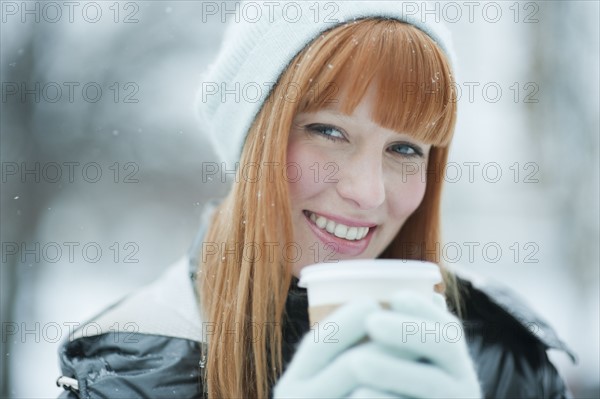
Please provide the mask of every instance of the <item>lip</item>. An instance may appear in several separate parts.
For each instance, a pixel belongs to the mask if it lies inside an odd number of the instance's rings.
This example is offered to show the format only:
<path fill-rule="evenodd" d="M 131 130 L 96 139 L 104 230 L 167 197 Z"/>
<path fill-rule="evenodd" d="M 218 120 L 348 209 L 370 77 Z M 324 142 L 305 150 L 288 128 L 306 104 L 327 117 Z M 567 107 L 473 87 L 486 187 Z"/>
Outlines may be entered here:
<path fill-rule="evenodd" d="M 350 220 L 332 216 L 330 220 L 344 224 L 351 227 L 369 227 L 369 231 L 363 239 L 355 241 L 351 241 L 334 236 L 320 229 L 309 217 L 306 212 L 316 213 L 329 219 L 330 217 L 326 214 L 309 211 L 304 211 L 303 214 L 309 226 L 315 235 L 326 245 L 325 250 L 330 254 L 332 250 L 337 253 L 352 256 L 357 256 L 363 253 L 368 247 L 374 232 L 377 225 L 365 222 L 359 223 Z"/>
<path fill-rule="evenodd" d="M 314 212 L 309 210 L 305 210 L 305 212 L 309 212 L 318 215 L 322 216 L 337 223 L 340 223 L 350 227 L 367 227 L 371 228 L 377 226 L 377 223 L 366 221 L 355 220 L 341 217 L 325 213 L 318 212 Z"/>

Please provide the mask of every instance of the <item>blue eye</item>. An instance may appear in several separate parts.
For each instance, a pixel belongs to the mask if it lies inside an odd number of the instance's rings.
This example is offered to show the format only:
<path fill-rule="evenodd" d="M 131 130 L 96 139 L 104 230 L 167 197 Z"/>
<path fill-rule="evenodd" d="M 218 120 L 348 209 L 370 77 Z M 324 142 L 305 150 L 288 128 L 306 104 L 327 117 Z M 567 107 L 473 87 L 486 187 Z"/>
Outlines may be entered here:
<path fill-rule="evenodd" d="M 398 143 L 400 144 L 395 144 L 390 147 L 391 151 L 405 157 L 422 157 L 423 153 L 421 149 L 415 145 L 404 143 Z"/>
<path fill-rule="evenodd" d="M 331 125 L 319 124 L 311 124 L 306 126 L 308 130 L 322 136 L 326 138 L 334 141 L 346 138 L 345 137 L 342 130 L 336 127 Z"/>

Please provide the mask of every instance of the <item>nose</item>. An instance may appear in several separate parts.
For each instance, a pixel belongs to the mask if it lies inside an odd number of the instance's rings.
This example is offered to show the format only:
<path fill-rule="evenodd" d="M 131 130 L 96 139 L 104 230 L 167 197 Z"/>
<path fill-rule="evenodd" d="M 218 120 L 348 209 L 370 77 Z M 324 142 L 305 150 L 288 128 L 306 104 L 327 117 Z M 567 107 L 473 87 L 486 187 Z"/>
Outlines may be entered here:
<path fill-rule="evenodd" d="M 342 167 L 340 164 L 340 177 L 336 185 L 336 189 L 339 195 L 346 200 L 351 202 L 360 209 L 367 210 L 376 208 L 383 204 L 385 200 L 385 187 L 382 158 L 380 154 L 366 153 L 359 156 L 351 157 Z"/>

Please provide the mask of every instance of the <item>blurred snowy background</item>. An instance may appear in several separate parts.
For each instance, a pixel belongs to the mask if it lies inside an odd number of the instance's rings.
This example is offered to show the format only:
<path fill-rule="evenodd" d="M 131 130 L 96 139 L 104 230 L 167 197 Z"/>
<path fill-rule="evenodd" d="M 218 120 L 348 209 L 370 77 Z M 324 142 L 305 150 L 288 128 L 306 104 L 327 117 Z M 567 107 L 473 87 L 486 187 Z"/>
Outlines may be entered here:
<path fill-rule="evenodd" d="M 215 159 L 194 117 L 193 103 L 202 71 L 218 50 L 225 24 L 221 22 L 223 2 L 180 1 L 160 2 L 2 2 L 0 61 L 2 88 L 1 119 L 1 315 L 2 323 L 0 396 L 13 398 L 54 397 L 61 391 L 54 385 L 59 372 L 56 348 L 74 323 L 80 323 L 123 295 L 149 282 L 190 247 L 204 202 L 227 191 L 219 178 L 202 182 L 201 163 Z M 412 3 L 416 18 L 443 18 L 453 32 L 459 63 L 459 122 L 446 179 L 443 260 L 456 264 L 509 285 L 556 328 L 559 334 L 579 356 L 579 364 L 574 366 L 562 352 L 551 354 L 576 397 L 599 397 L 599 138 L 599 5 L 597 1 L 545 2 L 441 2 L 426 11 L 420 2 Z M 206 5 L 217 6 L 218 15 L 208 16 Z"/>

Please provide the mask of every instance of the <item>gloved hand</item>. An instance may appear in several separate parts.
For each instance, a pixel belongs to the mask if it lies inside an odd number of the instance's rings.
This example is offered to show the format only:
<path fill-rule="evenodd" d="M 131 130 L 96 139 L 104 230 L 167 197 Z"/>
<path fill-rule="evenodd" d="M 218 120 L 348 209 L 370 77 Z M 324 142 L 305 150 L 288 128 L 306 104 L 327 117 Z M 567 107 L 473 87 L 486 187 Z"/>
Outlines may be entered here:
<path fill-rule="evenodd" d="M 389 302 L 390 310 L 379 310 L 370 314 L 366 319 L 367 331 L 373 345 L 373 350 L 365 360 L 361 378 L 367 386 L 406 397 L 425 398 L 481 398 L 482 394 L 476 372 L 466 344 L 466 338 L 460 322 L 454 315 L 447 311 L 445 303 L 440 294 L 433 294 L 433 300 L 405 292 L 394 294 Z M 376 384 L 368 383 L 376 380 Z"/>
<path fill-rule="evenodd" d="M 365 300 L 350 302 L 339 308 L 328 317 L 315 325 L 315 331 L 311 331 L 306 334 L 287 369 L 274 387 L 274 398 L 323 398 L 344 397 L 348 395 L 357 387 L 356 380 L 353 375 L 357 370 L 353 370 L 339 361 L 343 358 L 348 358 L 348 354 L 354 350 L 354 346 L 367 336 L 365 320 L 368 314 L 375 312 L 380 308 L 375 300 Z"/>
<path fill-rule="evenodd" d="M 309 333 L 303 340 L 288 368 L 275 387 L 274 398 L 295 397 L 309 398 L 314 397 L 387 397 L 481 397 L 480 388 L 458 319 L 447 311 L 438 294 L 433 294 L 438 300 L 428 300 L 409 293 L 399 293 L 390 299 L 390 310 L 383 310 L 373 301 L 365 300 L 347 304 L 318 324 L 318 334 Z M 359 343 L 368 336 L 370 341 Z M 337 328 L 333 334 L 332 327 Z"/>

